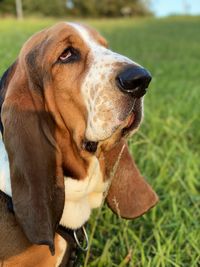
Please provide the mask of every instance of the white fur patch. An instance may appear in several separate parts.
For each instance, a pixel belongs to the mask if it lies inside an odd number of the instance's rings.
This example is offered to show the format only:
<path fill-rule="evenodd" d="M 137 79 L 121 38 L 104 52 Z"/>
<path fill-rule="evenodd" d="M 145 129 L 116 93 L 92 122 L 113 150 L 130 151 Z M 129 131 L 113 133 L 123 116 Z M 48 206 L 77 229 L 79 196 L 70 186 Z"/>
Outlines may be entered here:
<path fill-rule="evenodd" d="M 6 193 L 7 195 L 12 196 L 11 187 L 10 177 L 10 173 L 8 157 L 4 144 L 2 140 L 1 133 L 0 135 L 0 190 Z"/>
<path fill-rule="evenodd" d="M 58 243 L 60 251 L 60 254 L 57 260 L 55 267 L 59 267 L 62 261 L 65 254 L 67 248 L 67 244 L 66 240 L 59 235 L 58 236 Z"/>
<path fill-rule="evenodd" d="M 85 179 L 80 181 L 73 179 L 69 177 L 65 177 L 65 204 L 62 217 L 60 223 L 64 226 L 72 229 L 76 229 L 81 227 L 89 218 L 91 213 L 91 209 L 99 207 L 101 205 L 103 198 L 103 192 L 107 190 L 108 183 L 103 182 L 103 177 L 100 168 L 98 160 L 94 155 L 89 168 L 88 175 Z"/>

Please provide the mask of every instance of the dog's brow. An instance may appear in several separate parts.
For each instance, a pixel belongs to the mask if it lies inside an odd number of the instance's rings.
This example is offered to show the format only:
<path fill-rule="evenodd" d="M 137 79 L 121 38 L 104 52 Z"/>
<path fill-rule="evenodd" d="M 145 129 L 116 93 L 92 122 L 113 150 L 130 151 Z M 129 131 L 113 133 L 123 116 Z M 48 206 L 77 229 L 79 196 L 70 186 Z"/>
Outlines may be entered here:
<path fill-rule="evenodd" d="M 85 44 L 86 42 L 89 47 L 91 43 L 96 41 L 92 38 L 87 30 L 87 29 L 80 25 L 76 23 L 67 23 L 67 25 L 69 25 L 75 29 L 79 34 L 81 37 L 85 42 Z"/>

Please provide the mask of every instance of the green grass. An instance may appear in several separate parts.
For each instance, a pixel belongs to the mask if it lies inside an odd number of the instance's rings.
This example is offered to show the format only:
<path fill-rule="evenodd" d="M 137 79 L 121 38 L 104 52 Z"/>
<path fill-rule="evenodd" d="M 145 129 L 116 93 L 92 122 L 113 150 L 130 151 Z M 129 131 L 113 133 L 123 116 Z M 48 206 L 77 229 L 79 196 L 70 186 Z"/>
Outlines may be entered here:
<path fill-rule="evenodd" d="M 129 142 L 131 150 L 144 175 L 159 195 L 160 201 L 157 207 L 144 216 L 133 221 L 128 221 L 118 218 L 105 206 L 100 214 L 95 211 L 89 223 L 89 233 L 95 229 L 88 261 L 83 254 L 80 258 L 80 266 L 112 267 L 116 266 L 145 267 L 166 267 L 170 266 L 191 267 L 200 266 L 200 152 L 200 17 L 184 17 L 180 18 L 133 20 L 87 20 L 88 23 L 98 28 L 109 40 L 112 49 L 124 54 L 139 62 L 151 71 L 153 78 L 149 92 L 145 98 L 145 119 L 139 132 Z M 0 20 L 0 72 L 2 73 L 15 59 L 23 42 L 34 32 L 54 23 L 54 19 L 44 20 L 31 19 L 21 23 L 7 18 L 7 20 Z"/>

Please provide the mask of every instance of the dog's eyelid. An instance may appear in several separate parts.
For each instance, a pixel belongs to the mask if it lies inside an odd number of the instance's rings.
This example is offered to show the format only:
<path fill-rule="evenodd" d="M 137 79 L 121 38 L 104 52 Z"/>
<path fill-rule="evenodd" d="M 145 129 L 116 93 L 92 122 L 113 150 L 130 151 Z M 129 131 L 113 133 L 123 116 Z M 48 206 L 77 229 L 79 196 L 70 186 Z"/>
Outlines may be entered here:
<path fill-rule="evenodd" d="M 70 46 L 66 48 L 65 48 L 61 55 L 59 56 L 58 61 L 58 62 L 63 63 L 71 63 L 80 59 L 80 54 L 79 50 L 71 46 Z"/>

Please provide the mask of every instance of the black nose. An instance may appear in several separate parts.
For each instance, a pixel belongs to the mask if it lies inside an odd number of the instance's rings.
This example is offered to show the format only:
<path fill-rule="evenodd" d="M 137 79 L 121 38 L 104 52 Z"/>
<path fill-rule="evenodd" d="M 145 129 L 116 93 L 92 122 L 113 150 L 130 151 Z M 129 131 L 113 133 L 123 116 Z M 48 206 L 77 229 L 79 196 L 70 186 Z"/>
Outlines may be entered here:
<path fill-rule="evenodd" d="M 145 69 L 141 67 L 132 65 L 128 67 L 126 67 L 121 73 L 120 72 L 116 78 L 118 88 L 122 91 L 122 92 L 127 93 L 134 97 L 139 98 L 143 96 L 145 94 L 152 77 L 151 76 L 149 72 Z"/>

